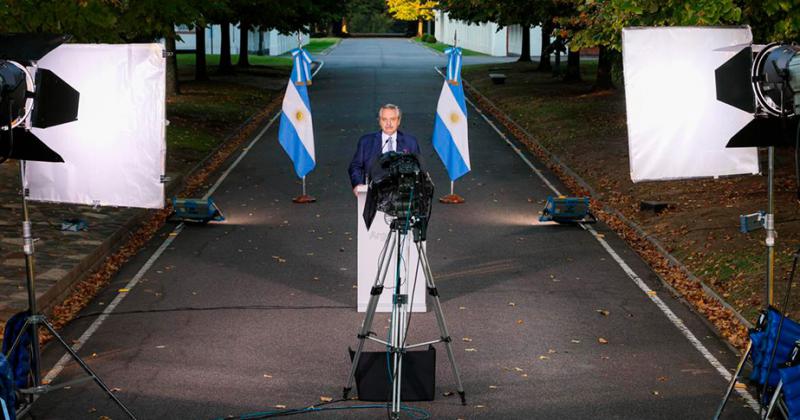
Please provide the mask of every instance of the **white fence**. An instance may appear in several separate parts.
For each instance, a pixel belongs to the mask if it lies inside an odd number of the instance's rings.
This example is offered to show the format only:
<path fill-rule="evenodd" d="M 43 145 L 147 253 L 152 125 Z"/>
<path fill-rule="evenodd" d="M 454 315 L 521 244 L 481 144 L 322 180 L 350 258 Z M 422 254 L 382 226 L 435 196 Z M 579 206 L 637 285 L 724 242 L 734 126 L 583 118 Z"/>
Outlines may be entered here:
<path fill-rule="evenodd" d="M 283 54 L 297 47 L 298 39 L 297 35 L 282 35 L 277 30 L 265 31 L 249 30 L 248 35 L 248 51 L 254 54 L 275 56 Z M 205 34 L 206 54 L 219 54 L 221 43 L 221 25 L 211 25 L 206 27 Z M 196 46 L 196 34 L 194 30 L 183 27 L 177 27 L 176 32 L 181 39 L 176 46 L 178 50 L 194 50 Z M 240 50 L 240 31 L 238 27 L 230 24 L 231 54 L 238 54 Z M 302 46 L 309 43 L 309 34 L 301 33 Z"/>
<path fill-rule="evenodd" d="M 522 30 L 521 25 L 515 25 L 498 29 L 498 24 L 491 22 L 480 24 L 472 24 L 449 18 L 448 14 L 437 11 L 435 18 L 435 36 L 438 41 L 451 45 L 455 42 L 461 47 L 494 56 L 506 56 L 510 54 L 521 54 Z M 539 56 L 541 51 L 542 35 L 540 27 L 531 27 L 530 32 L 530 52 L 532 56 Z"/>

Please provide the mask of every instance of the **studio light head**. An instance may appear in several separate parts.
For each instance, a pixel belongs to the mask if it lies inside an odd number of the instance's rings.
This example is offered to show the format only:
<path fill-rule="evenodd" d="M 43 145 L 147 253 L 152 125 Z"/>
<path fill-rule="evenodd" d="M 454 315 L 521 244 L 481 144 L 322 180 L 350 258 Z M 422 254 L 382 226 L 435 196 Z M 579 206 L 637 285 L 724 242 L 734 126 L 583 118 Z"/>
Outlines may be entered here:
<path fill-rule="evenodd" d="M 31 128 L 45 128 L 77 120 L 79 93 L 51 71 L 44 69 L 37 69 L 35 62 L 69 38 L 61 35 L 25 34 L 0 34 L 0 163 L 9 158 L 30 161 L 63 162 L 61 156 L 47 146 L 30 131 Z"/>
<path fill-rule="evenodd" d="M 745 147 L 788 146 L 794 144 L 794 132 L 800 118 L 800 50 L 799 46 L 783 43 L 774 43 L 763 46 L 749 45 L 715 71 L 717 97 L 720 101 L 753 114 L 753 119 L 732 136 L 726 147 Z M 747 87 L 743 81 L 747 76 Z"/>
<path fill-rule="evenodd" d="M 381 211 L 393 218 L 401 230 L 406 230 L 412 227 L 424 238 L 430 213 L 434 186 L 428 173 L 423 170 L 418 156 L 414 154 L 405 154 L 390 152 L 383 155 L 375 162 L 370 170 L 370 180 L 366 203 L 363 215 L 367 228 L 370 227 L 377 211 Z"/>
<path fill-rule="evenodd" d="M 19 64 L 15 62 L 0 60 L 0 109 L 11 121 L 0 121 L 0 128 L 8 131 L 10 122 L 11 128 L 18 126 L 26 116 L 31 107 L 27 103 L 32 101 L 26 100 L 26 94 L 29 84 L 32 89 L 32 80 L 25 68 Z"/>
<path fill-rule="evenodd" d="M 800 50 L 798 46 L 778 43 L 774 43 L 766 46 L 757 54 L 753 62 L 752 71 L 752 82 L 756 100 L 760 109 L 770 116 L 791 116 L 800 114 Z"/>

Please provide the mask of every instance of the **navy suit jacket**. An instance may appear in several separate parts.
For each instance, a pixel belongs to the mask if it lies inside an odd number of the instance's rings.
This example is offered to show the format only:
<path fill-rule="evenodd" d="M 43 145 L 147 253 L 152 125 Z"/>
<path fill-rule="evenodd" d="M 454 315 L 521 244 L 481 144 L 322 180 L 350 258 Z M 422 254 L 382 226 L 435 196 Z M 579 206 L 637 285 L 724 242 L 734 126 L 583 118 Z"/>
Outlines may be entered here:
<path fill-rule="evenodd" d="M 352 159 L 348 169 L 352 187 L 361 184 L 366 184 L 366 177 L 375 159 L 379 158 L 383 149 L 381 131 L 368 134 L 361 137 L 358 142 L 357 149 Z M 421 154 L 417 140 L 414 136 L 397 131 L 396 145 L 397 143 L 396 152 L 401 153 Z"/>

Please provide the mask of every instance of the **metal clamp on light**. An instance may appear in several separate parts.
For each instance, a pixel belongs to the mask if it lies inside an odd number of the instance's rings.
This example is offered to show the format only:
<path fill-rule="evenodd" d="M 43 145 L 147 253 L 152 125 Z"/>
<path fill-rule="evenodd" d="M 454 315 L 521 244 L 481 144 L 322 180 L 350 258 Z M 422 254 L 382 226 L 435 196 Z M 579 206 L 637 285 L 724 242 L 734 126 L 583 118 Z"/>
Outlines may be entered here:
<path fill-rule="evenodd" d="M 559 223 L 596 223 L 597 219 L 590 211 L 590 202 L 589 197 L 575 197 L 557 196 L 559 197 L 548 196 L 545 206 L 539 219 L 540 222 L 546 222 L 553 221 Z"/>

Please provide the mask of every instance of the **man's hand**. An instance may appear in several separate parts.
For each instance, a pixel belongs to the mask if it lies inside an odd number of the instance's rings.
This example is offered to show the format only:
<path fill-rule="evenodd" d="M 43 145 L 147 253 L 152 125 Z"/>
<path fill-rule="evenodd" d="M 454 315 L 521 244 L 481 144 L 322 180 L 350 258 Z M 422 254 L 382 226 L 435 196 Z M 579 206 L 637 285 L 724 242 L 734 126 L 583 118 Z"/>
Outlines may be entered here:
<path fill-rule="evenodd" d="M 359 187 L 364 186 L 364 184 L 358 184 L 360 185 L 356 185 L 353 189 L 354 196 L 356 196 L 357 198 L 358 193 L 357 191 Z"/>

